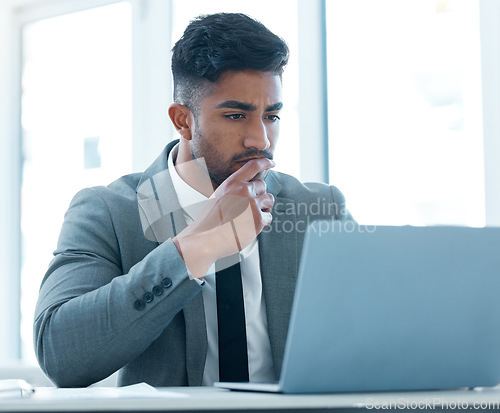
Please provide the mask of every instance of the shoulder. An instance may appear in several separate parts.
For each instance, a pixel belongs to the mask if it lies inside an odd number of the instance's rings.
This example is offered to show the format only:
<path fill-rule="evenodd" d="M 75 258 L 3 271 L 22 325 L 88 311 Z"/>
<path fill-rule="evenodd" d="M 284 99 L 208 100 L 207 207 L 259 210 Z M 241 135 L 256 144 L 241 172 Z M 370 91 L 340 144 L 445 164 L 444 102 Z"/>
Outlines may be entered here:
<path fill-rule="evenodd" d="M 137 195 L 136 192 L 137 186 L 142 174 L 140 173 L 136 173 L 123 176 L 106 186 L 97 186 L 81 189 L 74 197 L 69 208 L 85 204 L 99 204 L 103 206 L 122 205 L 128 202 L 137 202 L 136 199 Z"/>
<path fill-rule="evenodd" d="M 331 199 L 333 198 L 333 201 L 344 202 L 344 197 L 341 191 L 335 186 L 319 182 L 307 182 L 303 183 L 293 176 L 281 172 L 271 171 L 269 173 L 270 177 L 268 178 L 275 181 L 275 185 L 280 188 L 277 194 L 280 197 L 298 201 L 302 201 L 310 199 L 313 200 L 318 198 Z"/>
<path fill-rule="evenodd" d="M 138 184 L 142 176 L 142 173 L 135 173 L 133 174 L 125 175 L 114 181 L 106 186 L 98 186 L 90 188 L 94 193 L 96 195 L 101 197 L 106 200 L 111 200 L 115 198 L 122 200 L 130 200 L 135 201 L 137 195 L 136 193 Z"/>
<path fill-rule="evenodd" d="M 104 256 L 110 261 L 119 263 L 119 251 L 131 248 L 129 244 L 134 243 L 134 254 L 139 254 L 142 249 L 151 247 L 145 240 L 138 205 L 136 190 L 141 174 L 125 175 L 107 186 L 98 186 L 82 189 L 74 196 L 64 218 L 64 222 L 60 234 L 58 246 L 58 251 L 76 251 L 83 250 Z"/>
<path fill-rule="evenodd" d="M 344 196 L 337 187 L 323 183 L 317 182 L 309 182 L 303 183 L 296 178 L 287 174 L 274 171 L 270 171 L 269 175 L 266 181 L 272 193 L 277 197 L 275 205 L 275 210 L 297 211 L 295 212 L 306 211 L 305 214 L 314 215 L 318 218 L 324 218 L 333 216 L 337 219 L 344 220 L 354 220 L 347 209 Z M 275 188 L 275 193 L 271 190 Z"/>
<path fill-rule="evenodd" d="M 73 234 L 79 229 L 89 232 L 114 232 L 119 228 L 129 227 L 134 222 L 138 220 L 139 216 L 137 202 L 136 186 L 142 174 L 131 174 L 120 178 L 106 186 L 97 186 L 81 189 L 73 198 L 65 215 L 63 229 L 63 233 L 69 232 Z"/>

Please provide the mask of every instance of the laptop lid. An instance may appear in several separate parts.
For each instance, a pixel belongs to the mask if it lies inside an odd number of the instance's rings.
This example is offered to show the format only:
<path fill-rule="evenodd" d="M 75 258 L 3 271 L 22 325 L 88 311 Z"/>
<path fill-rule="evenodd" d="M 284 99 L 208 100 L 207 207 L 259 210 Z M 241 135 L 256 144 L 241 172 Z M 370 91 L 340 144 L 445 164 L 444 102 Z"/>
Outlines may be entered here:
<path fill-rule="evenodd" d="M 297 393 L 439 389 L 496 385 L 500 379 L 500 228 L 426 227 L 372 227 L 317 220 L 308 229 L 304 244 L 279 386 L 283 393 Z"/>

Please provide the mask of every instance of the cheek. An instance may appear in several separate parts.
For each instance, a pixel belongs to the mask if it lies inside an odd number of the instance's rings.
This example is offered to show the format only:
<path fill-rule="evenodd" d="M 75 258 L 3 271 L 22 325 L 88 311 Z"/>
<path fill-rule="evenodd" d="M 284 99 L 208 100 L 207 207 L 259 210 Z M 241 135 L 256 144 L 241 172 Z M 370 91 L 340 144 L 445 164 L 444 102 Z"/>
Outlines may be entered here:
<path fill-rule="evenodd" d="M 220 152 L 226 153 L 231 152 L 238 151 L 242 144 L 245 134 L 244 124 L 238 125 L 217 125 L 217 128 L 213 128 L 213 142 L 215 142 L 219 148 Z"/>
<path fill-rule="evenodd" d="M 200 129 L 201 133 L 206 140 L 211 142 L 212 145 L 216 145 L 218 146 L 234 140 L 235 136 L 236 138 L 240 132 L 235 126 L 236 125 L 231 125 L 222 121 L 211 119 L 210 121 L 206 122 L 202 125 L 200 125 Z"/>
<path fill-rule="evenodd" d="M 279 131 L 280 131 L 278 122 L 277 124 L 272 126 L 268 131 L 268 138 L 270 142 L 270 147 L 273 148 L 276 146 L 279 136 Z"/>

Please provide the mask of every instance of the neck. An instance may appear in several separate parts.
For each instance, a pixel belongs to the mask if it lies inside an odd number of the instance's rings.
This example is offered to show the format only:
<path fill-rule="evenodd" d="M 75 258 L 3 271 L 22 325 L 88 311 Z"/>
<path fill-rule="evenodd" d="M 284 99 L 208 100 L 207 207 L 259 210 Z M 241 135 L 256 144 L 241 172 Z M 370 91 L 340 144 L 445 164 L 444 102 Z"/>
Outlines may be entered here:
<path fill-rule="evenodd" d="M 211 180 L 205 163 L 197 159 L 194 159 L 192 155 L 188 144 L 181 139 L 178 149 L 179 150 L 172 153 L 174 166 L 178 174 L 184 182 L 205 196 L 210 197 L 213 193 L 216 186 Z"/>

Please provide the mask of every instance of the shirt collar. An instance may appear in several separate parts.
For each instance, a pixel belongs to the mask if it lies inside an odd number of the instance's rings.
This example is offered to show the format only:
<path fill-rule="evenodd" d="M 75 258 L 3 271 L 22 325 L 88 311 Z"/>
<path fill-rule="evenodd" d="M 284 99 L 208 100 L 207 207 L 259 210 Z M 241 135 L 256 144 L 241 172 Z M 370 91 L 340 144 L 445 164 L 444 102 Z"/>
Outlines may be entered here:
<path fill-rule="evenodd" d="M 181 207 L 189 217 L 191 220 L 195 220 L 208 198 L 193 188 L 180 177 L 174 165 L 174 158 L 177 156 L 179 144 L 177 144 L 172 150 L 168 159 L 168 168 L 174 189 Z"/>

